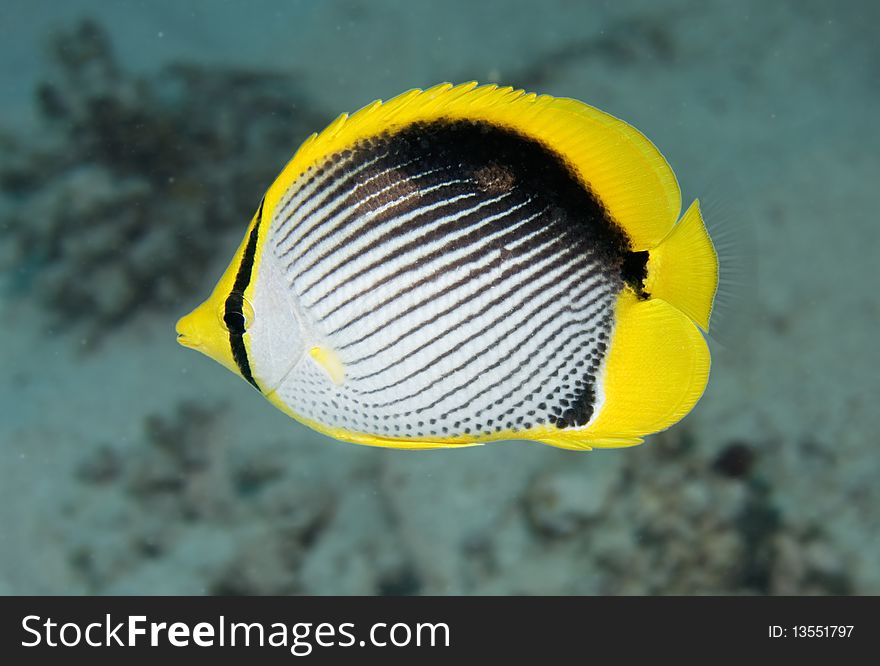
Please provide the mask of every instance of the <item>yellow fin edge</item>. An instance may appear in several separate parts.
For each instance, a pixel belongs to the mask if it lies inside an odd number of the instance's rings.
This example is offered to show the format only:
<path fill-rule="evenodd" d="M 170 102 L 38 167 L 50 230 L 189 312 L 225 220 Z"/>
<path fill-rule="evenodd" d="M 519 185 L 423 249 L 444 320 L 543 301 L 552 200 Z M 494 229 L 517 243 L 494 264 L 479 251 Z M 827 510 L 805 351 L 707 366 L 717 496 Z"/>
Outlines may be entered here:
<path fill-rule="evenodd" d="M 483 442 L 476 442 L 464 439 L 436 440 L 409 439 L 389 438 L 351 431 L 341 428 L 329 427 L 321 423 L 302 416 L 293 411 L 279 398 L 274 391 L 264 395 L 270 403 L 290 417 L 311 429 L 329 437 L 346 442 L 363 445 L 379 447 L 416 450 L 442 448 L 458 448 L 479 445 Z"/>
<path fill-rule="evenodd" d="M 356 432 L 341 428 L 329 427 L 321 423 L 299 415 L 282 402 L 275 392 L 264 395 L 271 404 L 290 417 L 309 428 L 334 439 L 360 445 L 408 450 L 424 450 L 446 448 L 461 448 L 478 446 L 497 441 L 527 440 L 570 450 L 586 451 L 596 448 L 614 448 L 632 446 L 642 443 L 642 439 L 637 437 L 609 437 L 591 439 L 582 433 L 570 432 L 566 438 L 559 435 L 564 431 L 557 432 L 550 428 L 544 427 L 518 432 L 504 431 L 487 436 L 479 441 L 467 436 L 454 437 L 443 439 L 411 438 L 395 438 Z"/>
<path fill-rule="evenodd" d="M 312 135 L 302 145 L 266 193 L 266 210 L 270 215 L 296 178 L 324 158 L 350 147 L 359 141 L 416 122 L 440 119 L 485 121 L 509 128 L 543 143 L 562 156 L 580 177 L 600 199 L 612 216 L 628 234 L 636 251 L 655 247 L 670 231 L 679 215 L 681 203 L 680 191 L 674 174 L 659 150 L 638 130 L 613 116 L 577 100 L 532 94 L 519 90 L 469 82 L 456 86 L 446 83 L 424 90 L 411 90 L 385 102 L 373 102 L 352 115 L 342 114 L 320 133 Z"/>

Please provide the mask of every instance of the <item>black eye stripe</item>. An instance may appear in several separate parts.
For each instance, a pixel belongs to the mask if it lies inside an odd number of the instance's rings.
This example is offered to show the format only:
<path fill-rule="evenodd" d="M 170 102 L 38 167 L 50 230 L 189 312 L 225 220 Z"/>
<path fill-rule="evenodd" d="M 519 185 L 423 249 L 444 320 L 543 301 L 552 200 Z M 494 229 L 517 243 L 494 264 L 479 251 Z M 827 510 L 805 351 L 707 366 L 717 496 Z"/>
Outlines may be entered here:
<path fill-rule="evenodd" d="M 246 322 L 243 314 L 244 292 L 250 281 L 254 262 L 259 229 L 262 219 L 264 201 L 261 201 L 255 224 L 249 235 L 247 242 L 232 290 L 225 303 L 224 322 L 229 332 L 230 344 L 233 357 L 243 377 L 259 391 L 259 387 L 252 374 L 243 338 Z"/>
<path fill-rule="evenodd" d="M 246 330 L 246 319 L 242 309 L 241 299 L 236 303 L 231 295 L 227 300 L 225 313 L 223 319 L 228 331 L 242 336 Z"/>

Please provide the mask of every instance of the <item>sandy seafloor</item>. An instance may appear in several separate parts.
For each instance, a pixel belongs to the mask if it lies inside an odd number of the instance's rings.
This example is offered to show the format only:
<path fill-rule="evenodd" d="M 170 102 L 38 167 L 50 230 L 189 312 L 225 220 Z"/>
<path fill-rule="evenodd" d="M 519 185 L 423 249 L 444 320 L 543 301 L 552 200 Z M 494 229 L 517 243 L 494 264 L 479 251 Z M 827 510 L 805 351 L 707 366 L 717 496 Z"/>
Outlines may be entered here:
<path fill-rule="evenodd" d="M 880 594 L 880 433 L 877 262 L 880 252 L 880 145 L 876 122 L 880 105 L 880 5 L 872 2 L 394 2 L 26 2 L 0 2 L 0 75 L 3 81 L 2 129 L 27 145 L 43 132 L 34 110 L 34 86 L 48 76 L 45 43 L 52 30 L 70 30 L 85 16 L 97 20 L 112 38 L 121 68 L 151 77 L 171 61 L 294 72 L 313 107 L 328 115 L 441 80 L 495 81 L 585 100 L 636 125 L 662 149 L 679 177 L 686 203 L 703 193 L 733 236 L 745 237 L 758 271 L 728 311 L 707 393 L 686 420 L 637 448 L 574 453 L 521 441 L 453 451 L 407 452 L 366 448 L 325 439 L 290 420 L 220 366 L 175 344 L 174 320 L 202 299 L 224 268 L 248 221 L 217 241 L 210 268 L 162 307 L 146 306 L 96 334 L 87 311 L 62 328 L 49 312 L 38 280 L 24 286 L 7 264 L 0 306 L 0 594 L 128 593 L 501 594 Z M 40 226 L 43 209 L 5 200 L 0 240 L 9 249 L 23 224 Z M 68 282 L 83 279 L 75 260 L 61 255 L 52 269 Z M 119 246 L 117 263 L 124 268 L 131 247 Z"/>

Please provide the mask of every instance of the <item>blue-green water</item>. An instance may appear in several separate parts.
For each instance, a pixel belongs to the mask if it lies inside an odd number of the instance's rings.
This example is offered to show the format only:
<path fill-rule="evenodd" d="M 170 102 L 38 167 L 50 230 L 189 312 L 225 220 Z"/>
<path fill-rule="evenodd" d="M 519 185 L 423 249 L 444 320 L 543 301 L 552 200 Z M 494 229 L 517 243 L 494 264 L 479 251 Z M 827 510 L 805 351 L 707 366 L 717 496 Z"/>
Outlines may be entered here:
<path fill-rule="evenodd" d="M 880 512 L 876 333 L 880 311 L 875 283 L 880 145 L 876 131 L 880 53 L 874 34 L 880 10 L 871 2 L 420 2 L 6 2 L 0 5 L 4 113 L 0 122 L 0 302 L 4 323 L 0 405 L 0 593 L 497 594 L 877 594 L 880 590 Z M 745 242 L 723 245 L 747 256 L 713 345 L 713 369 L 706 395 L 684 422 L 632 449 L 572 453 L 521 441 L 455 451 L 409 452 L 366 448 L 329 440 L 291 421 L 221 367 L 175 344 L 174 322 L 206 295 L 232 254 L 263 191 L 300 143 L 338 114 L 410 88 L 469 79 L 584 100 L 637 126 L 662 150 L 680 179 L 685 204 L 698 195 L 718 236 Z"/>

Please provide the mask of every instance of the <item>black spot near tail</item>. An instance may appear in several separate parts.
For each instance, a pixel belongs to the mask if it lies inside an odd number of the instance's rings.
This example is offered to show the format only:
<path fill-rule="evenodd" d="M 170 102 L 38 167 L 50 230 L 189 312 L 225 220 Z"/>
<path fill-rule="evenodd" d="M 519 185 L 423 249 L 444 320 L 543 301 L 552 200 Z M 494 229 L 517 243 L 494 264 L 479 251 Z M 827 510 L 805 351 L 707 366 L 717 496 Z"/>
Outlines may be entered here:
<path fill-rule="evenodd" d="M 639 299 L 644 300 L 651 296 L 645 289 L 644 282 L 647 277 L 647 264 L 649 257 L 649 251 L 638 251 L 636 252 L 629 252 L 624 255 L 623 262 L 621 268 L 621 277 L 626 284 L 634 290 Z"/>

